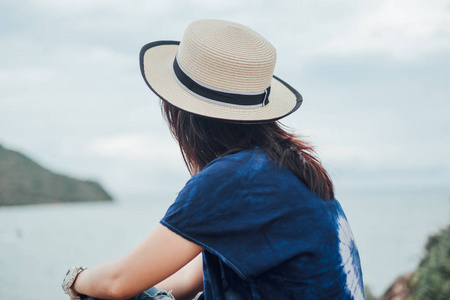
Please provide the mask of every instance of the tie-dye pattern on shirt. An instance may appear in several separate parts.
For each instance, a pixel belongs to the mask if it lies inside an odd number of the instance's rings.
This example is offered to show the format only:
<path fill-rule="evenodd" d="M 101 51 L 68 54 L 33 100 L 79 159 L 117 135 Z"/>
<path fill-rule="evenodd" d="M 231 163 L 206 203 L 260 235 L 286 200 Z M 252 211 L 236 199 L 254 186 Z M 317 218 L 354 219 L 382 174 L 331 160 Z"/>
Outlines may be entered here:
<path fill-rule="evenodd" d="M 349 292 L 355 300 L 364 299 L 364 293 L 362 285 L 362 276 L 360 266 L 360 261 L 357 248 L 354 239 L 353 235 L 347 220 L 340 210 L 337 217 L 337 228 L 339 240 L 339 252 L 341 257 L 343 269 L 346 275 L 346 285 Z"/>

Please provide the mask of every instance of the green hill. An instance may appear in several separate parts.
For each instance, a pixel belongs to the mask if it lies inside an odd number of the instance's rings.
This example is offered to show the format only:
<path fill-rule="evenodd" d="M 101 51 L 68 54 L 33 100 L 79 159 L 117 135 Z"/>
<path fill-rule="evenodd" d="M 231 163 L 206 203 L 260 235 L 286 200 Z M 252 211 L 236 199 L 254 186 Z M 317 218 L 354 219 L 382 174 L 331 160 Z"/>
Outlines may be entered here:
<path fill-rule="evenodd" d="M 422 260 L 418 268 L 409 282 L 413 291 L 411 299 L 420 299 L 441 300 L 450 299 L 450 226 L 435 235 L 430 237 L 426 246 L 426 255 Z"/>
<path fill-rule="evenodd" d="M 0 205 L 13 205 L 70 202 L 99 201 L 112 200 L 111 196 L 97 183 L 92 181 L 86 181 L 72 178 L 62 175 L 56 174 L 46 169 L 25 156 L 18 152 L 6 149 L 0 145 Z"/>
<path fill-rule="evenodd" d="M 386 292 L 382 298 L 384 300 L 446 300 L 450 299 L 450 226 L 449 226 L 429 238 L 425 248 L 425 255 L 418 267 L 414 272 L 398 278 Z"/>

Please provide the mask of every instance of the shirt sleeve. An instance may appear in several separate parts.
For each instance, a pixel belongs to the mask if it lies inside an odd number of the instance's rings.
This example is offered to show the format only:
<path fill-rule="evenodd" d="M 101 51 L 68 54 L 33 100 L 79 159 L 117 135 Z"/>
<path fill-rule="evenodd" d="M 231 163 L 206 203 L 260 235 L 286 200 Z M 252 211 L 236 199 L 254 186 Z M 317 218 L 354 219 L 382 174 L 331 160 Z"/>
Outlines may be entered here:
<path fill-rule="evenodd" d="M 182 190 L 161 221 L 164 226 L 216 255 L 243 278 L 257 275 L 285 261 L 311 246 L 309 238 L 301 228 L 295 227 L 287 219 L 299 217 L 299 214 L 310 215 L 307 208 L 300 211 L 291 207 L 288 201 L 280 201 L 280 197 L 294 197 L 294 195 L 280 194 L 280 186 L 275 182 L 267 182 L 267 176 L 278 176 L 283 183 L 292 179 L 292 173 L 266 174 L 274 170 L 261 170 L 256 162 L 256 168 L 248 168 L 239 161 L 235 161 L 231 158 L 224 157 L 215 161 L 200 173 L 192 177 Z M 285 189 L 290 192 L 297 193 L 298 191 Z M 304 240 L 302 243 L 294 242 L 300 239 Z"/>

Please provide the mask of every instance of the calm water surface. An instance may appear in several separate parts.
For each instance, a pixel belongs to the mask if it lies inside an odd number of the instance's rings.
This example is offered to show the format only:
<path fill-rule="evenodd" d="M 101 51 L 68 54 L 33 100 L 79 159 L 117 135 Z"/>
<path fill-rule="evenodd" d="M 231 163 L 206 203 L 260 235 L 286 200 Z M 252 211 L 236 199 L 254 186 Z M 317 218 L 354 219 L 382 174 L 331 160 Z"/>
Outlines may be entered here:
<path fill-rule="evenodd" d="M 8 207 L 0 208 L 0 299 L 44 299 L 49 300 L 66 299 L 60 288 L 60 284 L 68 267 L 79 265 L 90 266 L 119 257 L 129 251 L 143 239 L 159 221 L 170 204 L 170 201 L 122 201 L 114 203 L 94 203 Z M 340 200 L 351 225 L 360 251 L 365 282 L 376 293 L 381 294 L 397 276 L 412 270 L 416 267 L 423 254 L 423 249 L 427 236 L 450 224 L 450 202 L 448 193 L 439 193 L 407 194 L 403 193 L 367 195 L 343 194 Z"/>

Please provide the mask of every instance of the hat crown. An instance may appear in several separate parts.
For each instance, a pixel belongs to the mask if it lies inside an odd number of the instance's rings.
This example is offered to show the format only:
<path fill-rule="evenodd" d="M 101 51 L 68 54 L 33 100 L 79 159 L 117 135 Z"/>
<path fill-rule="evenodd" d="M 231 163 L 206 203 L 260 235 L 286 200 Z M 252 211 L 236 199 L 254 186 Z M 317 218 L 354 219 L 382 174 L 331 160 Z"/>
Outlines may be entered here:
<path fill-rule="evenodd" d="M 248 27 L 232 22 L 217 20 L 201 20 L 192 23 L 188 26 L 178 49 L 177 58 L 178 62 L 185 72 L 193 79 L 202 84 L 213 88 L 231 92 L 254 93 L 263 91 L 269 87 L 271 83 L 276 60 L 276 50 L 265 38 Z"/>

